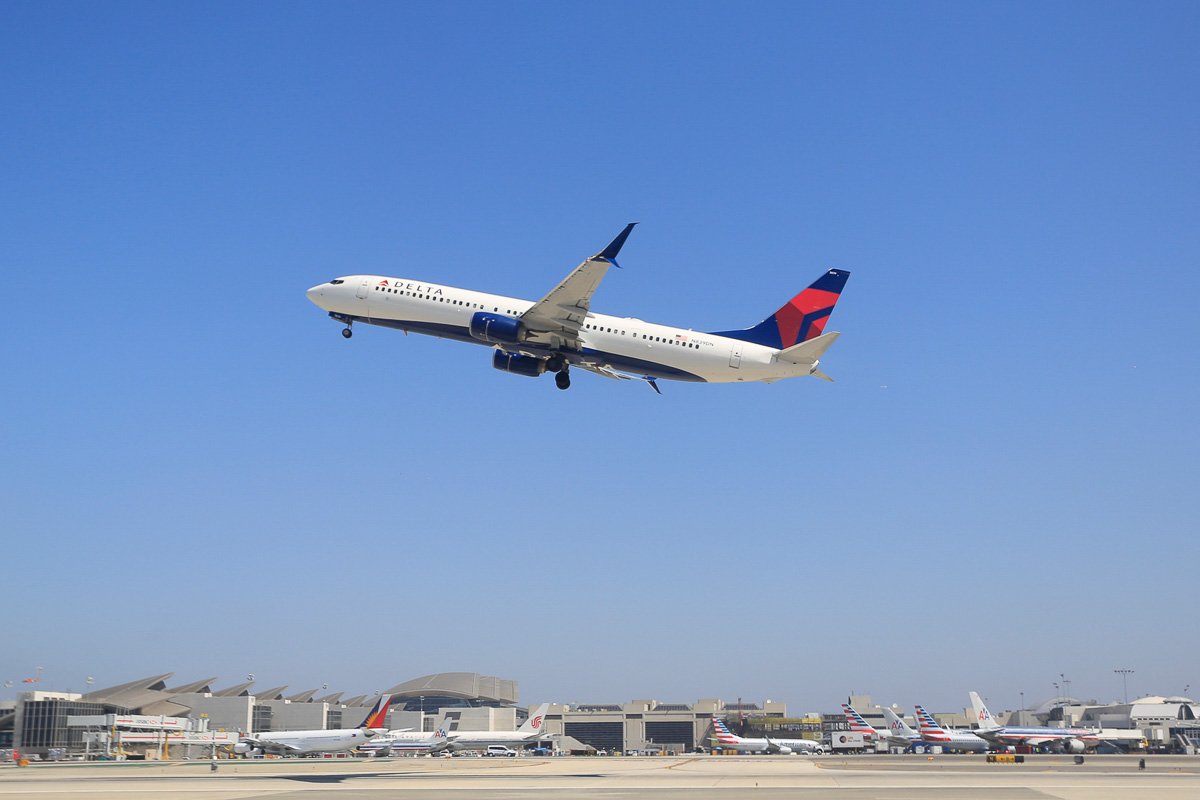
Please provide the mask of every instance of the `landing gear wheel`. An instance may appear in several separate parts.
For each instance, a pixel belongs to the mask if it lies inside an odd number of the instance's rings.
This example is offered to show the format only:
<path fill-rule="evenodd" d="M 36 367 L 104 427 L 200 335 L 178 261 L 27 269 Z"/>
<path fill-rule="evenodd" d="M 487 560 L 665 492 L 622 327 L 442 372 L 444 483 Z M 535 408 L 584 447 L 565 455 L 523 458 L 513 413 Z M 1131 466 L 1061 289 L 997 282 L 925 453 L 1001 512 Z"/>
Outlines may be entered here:
<path fill-rule="evenodd" d="M 558 389 L 565 390 L 570 387 L 570 377 L 568 372 L 564 369 L 555 375 L 555 382 Z"/>
<path fill-rule="evenodd" d="M 342 330 L 342 336 L 347 339 L 349 339 L 352 337 L 353 333 L 350 327 L 347 327 Z"/>

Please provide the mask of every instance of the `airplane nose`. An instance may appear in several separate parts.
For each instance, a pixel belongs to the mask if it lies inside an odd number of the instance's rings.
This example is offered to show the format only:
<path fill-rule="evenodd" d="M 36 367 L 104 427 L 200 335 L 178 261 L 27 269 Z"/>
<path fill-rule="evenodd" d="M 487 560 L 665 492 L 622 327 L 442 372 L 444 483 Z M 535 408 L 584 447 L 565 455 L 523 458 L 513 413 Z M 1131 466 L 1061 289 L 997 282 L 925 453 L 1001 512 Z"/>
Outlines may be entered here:
<path fill-rule="evenodd" d="M 318 285 L 307 290 L 306 295 L 309 300 L 317 304 L 319 298 L 322 294 L 322 285 Z"/>

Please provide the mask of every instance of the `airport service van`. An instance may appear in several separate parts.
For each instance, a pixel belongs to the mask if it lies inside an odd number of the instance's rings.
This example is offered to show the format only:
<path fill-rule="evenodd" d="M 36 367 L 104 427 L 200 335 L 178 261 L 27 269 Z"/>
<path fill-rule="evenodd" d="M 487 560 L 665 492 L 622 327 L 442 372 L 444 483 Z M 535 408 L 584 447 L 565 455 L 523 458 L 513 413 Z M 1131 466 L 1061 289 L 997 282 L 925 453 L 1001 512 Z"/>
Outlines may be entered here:
<path fill-rule="evenodd" d="M 504 745 L 489 745 L 485 754 L 490 757 L 495 756 L 516 757 L 518 752 Z"/>

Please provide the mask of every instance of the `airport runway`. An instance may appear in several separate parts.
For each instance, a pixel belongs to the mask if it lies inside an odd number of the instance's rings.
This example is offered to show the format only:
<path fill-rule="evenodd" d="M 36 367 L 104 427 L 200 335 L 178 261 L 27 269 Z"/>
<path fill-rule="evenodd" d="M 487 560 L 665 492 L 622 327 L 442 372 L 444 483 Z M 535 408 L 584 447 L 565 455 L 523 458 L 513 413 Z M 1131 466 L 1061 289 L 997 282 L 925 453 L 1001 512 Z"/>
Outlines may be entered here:
<path fill-rule="evenodd" d="M 648 798 L 663 800 L 735 800 L 751 793 L 766 800 L 833 798 L 837 800 L 901 800 L 979 798 L 986 800 L 1169 800 L 1200 797 L 1200 757 L 1172 756 L 1147 757 L 1147 769 L 1139 770 L 1137 756 L 1088 756 L 1080 766 L 1069 756 L 1029 756 L 1025 764 L 987 764 L 983 756 L 872 756 L 811 758 L 796 756 L 723 757 L 604 757 L 485 759 L 398 758 L 356 761 L 297 759 L 221 762 L 215 774 L 207 762 L 136 762 L 101 764 L 55 764 L 0 768 L 0 800 L 113 800 L 132 797 L 182 797 L 191 800 L 239 800 L 246 797 L 279 800 L 364 800 L 435 798 L 439 800 L 482 800 L 537 797 L 555 800 Z"/>

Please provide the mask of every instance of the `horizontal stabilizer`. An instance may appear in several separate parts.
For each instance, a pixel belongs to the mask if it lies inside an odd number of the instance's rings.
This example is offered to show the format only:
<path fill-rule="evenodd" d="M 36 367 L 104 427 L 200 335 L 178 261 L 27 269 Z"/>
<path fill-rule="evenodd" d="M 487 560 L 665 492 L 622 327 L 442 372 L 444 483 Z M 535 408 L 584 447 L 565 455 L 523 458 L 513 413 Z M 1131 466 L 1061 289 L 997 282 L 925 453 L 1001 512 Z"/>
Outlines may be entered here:
<path fill-rule="evenodd" d="M 782 350 L 776 355 L 779 360 L 797 364 L 815 364 L 832 343 L 840 336 L 840 332 L 829 332 L 800 343 Z"/>

